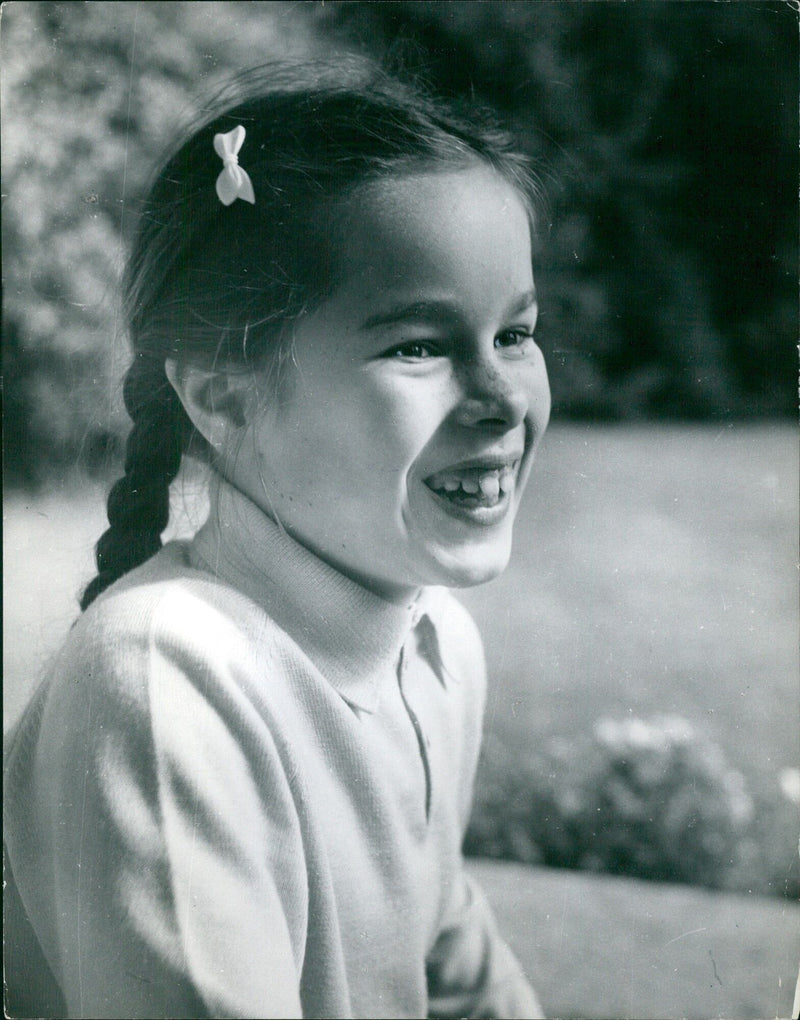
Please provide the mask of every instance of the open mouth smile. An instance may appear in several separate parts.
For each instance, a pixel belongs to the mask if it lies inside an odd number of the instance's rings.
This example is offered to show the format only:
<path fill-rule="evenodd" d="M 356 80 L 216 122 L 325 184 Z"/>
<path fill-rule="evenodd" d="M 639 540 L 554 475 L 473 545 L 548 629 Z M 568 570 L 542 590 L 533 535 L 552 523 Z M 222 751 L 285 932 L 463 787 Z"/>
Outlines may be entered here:
<path fill-rule="evenodd" d="M 455 509 L 461 509 L 468 511 L 474 509 L 490 509 L 506 503 L 515 486 L 517 469 L 519 464 L 519 460 L 496 466 L 480 466 L 455 468 L 436 473 L 425 479 L 425 484 L 441 499 Z"/>

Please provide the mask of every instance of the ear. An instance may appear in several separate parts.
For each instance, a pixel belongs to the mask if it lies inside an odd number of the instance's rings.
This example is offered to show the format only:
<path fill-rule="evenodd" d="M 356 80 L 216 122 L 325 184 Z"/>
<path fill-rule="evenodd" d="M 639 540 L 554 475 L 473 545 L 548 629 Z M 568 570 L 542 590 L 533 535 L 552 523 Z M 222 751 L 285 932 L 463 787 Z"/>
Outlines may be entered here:
<path fill-rule="evenodd" d="M 165 361 L 165 369 L 168 380 L 175 390 L 187 414 L 198 431 L 215 450 L 222 452 L 238 432 L 245 427 L 248 421 L 248 406 L 253 392 L 253 382 L 249 372 L 227 372 L 217 369 L 208 369 L 198 365 L 181 362 L 170 358 Z"/>

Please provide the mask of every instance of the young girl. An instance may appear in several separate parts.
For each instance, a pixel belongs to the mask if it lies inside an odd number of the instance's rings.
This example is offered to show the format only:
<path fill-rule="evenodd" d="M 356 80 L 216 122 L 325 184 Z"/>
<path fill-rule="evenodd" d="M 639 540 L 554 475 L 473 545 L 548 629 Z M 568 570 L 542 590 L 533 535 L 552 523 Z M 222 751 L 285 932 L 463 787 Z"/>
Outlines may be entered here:
<path fill-rule="evenodd" d="M 376 75 L 337 80 L 274 73 L 248 82 L 249 96 L 200 128 L 166 163 L 146 203 L 126 282 L 134 356 L 123 391 L 132 422 L 124 474 L 109 493 L 109 527 L 97 546 L 98 574 L 83 596 L 83 613 L 9 744 L 7 773 L 8 980 L 36 1015 L 91 1017 L 539 1017 L 535 996 L 496 929 L 483 897 L 464 873 L 460 852 L 480 742 L 485 673 L 479 639 L 467 614 L 444 589 L 478 584 L 501 573 L 509 557 L 514 517 L 550 410 L 546 370 L 533 337 L 537 310 L 530 251 L 536 189 L 525 160 L 492 126 L 466 120 L 403 85 Z M 210 464 L 210 516 L 193 540 L 159 545 L 168 517 L 168 488 L 190 443 Z"/>

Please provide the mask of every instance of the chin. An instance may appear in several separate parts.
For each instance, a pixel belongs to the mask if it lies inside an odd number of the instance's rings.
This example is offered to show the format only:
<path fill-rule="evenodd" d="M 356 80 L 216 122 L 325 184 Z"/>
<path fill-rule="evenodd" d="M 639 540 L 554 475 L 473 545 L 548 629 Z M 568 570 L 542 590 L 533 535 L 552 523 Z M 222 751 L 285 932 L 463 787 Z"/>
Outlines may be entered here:
<path fill-rule="evenodd" d="M 438 561 L 440 580 L 433 582 L 447 587 L 460 588 L 468 588 L 489 582 L 504 572 L 510 559 L 510 546 L 503 543 L 502 547 L 483 550 L 476 550 L 438 557 Z"/>

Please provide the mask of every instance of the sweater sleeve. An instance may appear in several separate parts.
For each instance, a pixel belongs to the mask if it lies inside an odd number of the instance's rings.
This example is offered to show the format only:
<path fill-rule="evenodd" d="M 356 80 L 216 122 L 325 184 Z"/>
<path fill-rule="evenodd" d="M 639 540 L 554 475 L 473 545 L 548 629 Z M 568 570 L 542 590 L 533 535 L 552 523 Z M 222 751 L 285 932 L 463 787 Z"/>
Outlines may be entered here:
<path fill-rule="evenodd" d="M 427 962 L 427 974 L 429 998 L 429 1017 L 434 1018 L 457 1018 L 468 1017 L 503 1020 L 535 1020 L 544 1016 L 536 996 L 515 957 L 498 932 L 485 896 L 478 886 L 462 871 L 454 893 L 450 916 L 446 919 Z"/>
<path fill-rule="evenodd" d="M 289 784 L 267 727 L 242 692 L 247 682 L 236 659 L 237 636 L 234 625 L 198 602 L 186 634 L 202 635 L 202 648 L 159 624 L 159 613 L 144 627 L 117 626 L 106 612 L 60 662 L 61 674 L 43 714 L 30 792 L 35 801 L 40 863 L 53 873 L 38 878 L 55 890 L 50 961 L 62 987 L 70 1017 L 300 1017 L 299 988 L 307 903 L 302 847 Z M 160 616 L 176 619 L 176 606 Z"/>
<path fill-rule="evenodd" d="M 535 1020 L 543 1015 L 537 998 L 516 958 L 501 936 L 484 893 L 466 873 L 459 856 L 460 867 L 441 924 L 438 937 L 426 961 L 430 1018 L 474 1017 Z M 448 667 L 459 679 L 459 686 L 464 692 L 464 716 L 461 727 L 465 735 L 459 810 L 463 835 L 470 817 L 475 774 L 480 746 L 486 690 L 486 669 L 481 638 L 472 618 L 458 602 L 451 600 L 439 627 L 443 657 Z"/>

